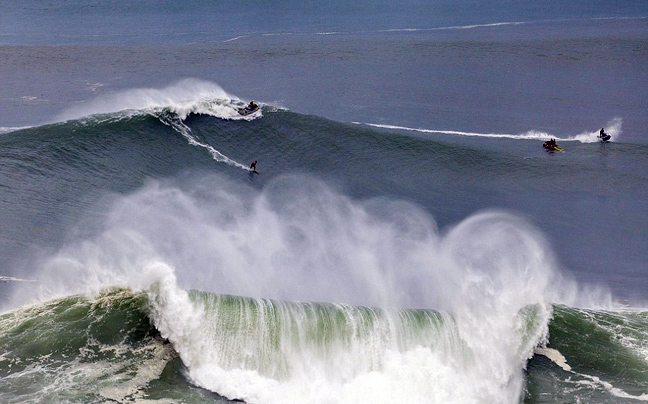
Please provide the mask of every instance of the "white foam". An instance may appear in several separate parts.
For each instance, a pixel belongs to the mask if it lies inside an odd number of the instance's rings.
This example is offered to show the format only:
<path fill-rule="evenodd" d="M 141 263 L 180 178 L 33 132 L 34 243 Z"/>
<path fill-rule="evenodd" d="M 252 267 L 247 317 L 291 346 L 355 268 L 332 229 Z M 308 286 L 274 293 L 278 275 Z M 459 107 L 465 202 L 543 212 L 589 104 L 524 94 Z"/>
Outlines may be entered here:
<path fill-rule="evenodd" d="M 182 121 L 190 114 L 205 114 L 225 119 L 244 119 L 249 120 L 257 117 L 252 115 L 242 116 L 237 112 L 242 104 L 238 98 L 227 93 L 217 84 L 207 81 L 189 78 L 179 81 L 162 89 L 150 88 L 134 88 L 103 95 L 70 108 L 58 115 L 56 121 L 64 121 L 82 118 L 99 114 L 112 114 L 124 111 L 155 112 L 168 109 L 174 112 Z"/>
<path fill-rule="evenodd" d="M 549 302 L 564 301 L 575 291 L 559 276 L 544 237 L 523 220 L 502 212 L 481 212 L 442 232 L 426 212 L 408 203 L 382 200 L 355 201 L 319 182 L 303 176 L 278 177 L 261 192 L 215 176 L 186 181 L 181 186 L 152 182 L 135 194 L 118 199 L 108 213 L 105 233 L 70 245 L 46 265 L 40 279 L 77 281 L 58 292 L 121 285 L 149 293 L 155 325 L 175 346 L 195 383 L 231 398 L 242 398 L 251 403 L 386 403 L 398 400 L 433 403 L 518 403 L 525 383 L 522 371 L 535 346 L 545 341 L 550 313 Z M 362 326 L 368 332 L 318 345 L 317 340 L 292 330 L 279 340 L 254 328 L 248 335 L 219 334 L 201 304 L 191 301 L 185 289 L 191 287 L 211 292 L 294 301 L 320 301 L 386 308 L 415 307 L 439 310 L 450 319 L 432 340 L 419 339 L 400 327 L 397 315 Z M 258 365 L 269 352 L 262 346 L 280 341 L 281 345 L 268 368 Z M 350 327 L 358 318 L 345 313 Z M 230 340 L 238 349 L 225 350 Z M 305 320 L 296 322 L 296 331 L 305 324 Z M 53 287 L 54 283 L 42 282 L 41 286 Z"/>
<path fill-rule="evenodd" d="M 648 401 L 648 393 L 644 393 L 640 395 L 632 395 L 606 381 L 603 380 L 598 377 L 584 374 L 576 372 L 572 372 L 575 374 L 587 380 L 580 380 L 575 383 L 590 386 L 594 388 L 599 386 L 602 387 L 615 397 L 637 400 L 638 401 Z"/>
<path fill-rule="evenodd" d="M 223 119 L 240 120 L 253 120 L 262 116 L 261 110 L 251 114 L 243 116 L 237 111 L 244 105 L 241 101 L 225 92 L 222 88 L 214 83 L 193 79 L 186 79 L 162 89 L 147 88 L 126 90 L 98 97 L 92 100 L 67 110 L 58 116 L 57 120 L 81 119 L 93 123 L 120 120 L 143 114 L 152 114 L 179 133 L 192 145 L 206 149 L 215 161 L 220 162 L 249 171 L 247 166 L 228 157 L 211 145 L 195 137 L 184 121 L 190 114 L 209 115 Z"/>
<path fill-rule="evenodd" d="M 560 141 L 578 141 L 584 143 L 589 143 L 601 141 L 598 137 L 598 130 L 594 132 L 585 132 L 572 136 L 560 137 L 547 132 L 533 130 L 518 134 L 506 133 L 490 133 L 470 132 L 454 130 L 414 128 L 396 125 L 367 123 L 363 123 L 368 126 L 380 128 L 415 132 L 429 134 L 451 135 L 472 137 L 489 138 L 503 138 L 523 140 L 546 140 L 550 138 L 554 138 Z M 606 132 L 612 136 L 611 141 L 617 140 L 621 133 L 621 129 L 622 119 L 617 117 L 608 122 Z M 362 123 L 355 122 L 357 125 Z"/>
<path fill-rule="evenodd" d="M 618 141 L 618 139 L 622 133 L 622 118 L 616 117 L 608 122 L 605 127 L 605 132 L 611 136 L 610 141 Z M 602 141 L 599 137 L 599 130 L 592 132 L 584 132 L 573 137 L 572 139 L 584 143 L 592 143 Z"/>
<path fill-rule="evenodd" d="M 536 347 L 533 353 L 545 356 L 564 370 L 567 371 L 571 371 L 571 366 L 568 365 L 566 359 L 558 350 L 550 348 L 542 347 Z"/>
<path fill-rule="evenodd" d="M 366 331 L 362 323 L 356 324 L 364 330 L 349 341 L 342 336 L 340 341 L 319 348 L 318 338 L 300 338 L 293 330 L 299 323 L 288 326 L 289 335 L 271 337 L 263 332 L 264 323 L 243 334 L 233 333 L 231 329 L 218 327 L 218 318 L 205 317 L 204 308 L 190 304 L 183 291 L 173 287 L 173 276 L 169 274 L 161 282 L 161 287 L 154 286 L 150 295 L 155 304 L 155 324 L 173 344 L 188 368 L 189 375 L 198 385 L 233 399 L 238 398 L 250 403 L 390 403 L 395 401 L 441 403 L 466 403 L 517 402 L 522 388 L 521 368 L 525 357 L 519 357 L 519 338 L 503 332 L 493 336 L 489 328 L 479 335 L 479 341 L 462 333 L 467 330 L 457 321 L 459 330 L 449 321 L 434 336 L 439 339 L 428 346 L 416 346 L 409 349 L 398 349 L 393 338 L 408 338 L 408 333 L 389 332 L 374 322 L 378 329 Z M 269 369 L 258 365 L 265 355 L 270 358 Z M 275 343 L 281 346 L 277 356 L 272 347 Z M 241 322 L 246 317 L 245 311 L 241 309 Z M 451 335 L 454 341 L 442 342 Z M 461 349 L 463 342 L 469 346 Z"/>
<path fill-rule="evenodd" d="M 31 128 L 33 126 L 23 126 L 19 127 L 0 127 L 0 134 L 2 134 L 20 130 L 25 129 Z"/>
<path fill-rule="evenodd" d="M 11 282 L 36 282 L 32 280 L 18 278 L 5 276 L 0 276 L 0 282 L 6 283 Z"/>
<path fill-rule="evenodd" d="M 431 31 L 454 30 L 459 30 L 481 28 L 485 28 L 507 26 L 513 26 L 532 23 L 530 22 L 503 22 L 483 24 L 462 25 L 452 26 L 435 27 L 429 28 L 409 28 L 389 29 L 380 32 L 422 32 Z"/>
<path fill-rule="evenodd" d="M 576 381 L 577 384 L 587 385 L 595 388 L 599 386 L 602 387 L 615 397 L 638 400 L 639 401 L 648 401 L 648 392 L 640 395 L 632 395 L 614 386 L 610 383 L 601 379 L 601 378 L 573 371 L 571 367 L 567 363 L 566 359 L 558 350 L 544 347 L 537 347 L 534 351 L 535 354 L 543 355 L 567 372 L 573 373 L 583 379 L 585 379 Z"/>

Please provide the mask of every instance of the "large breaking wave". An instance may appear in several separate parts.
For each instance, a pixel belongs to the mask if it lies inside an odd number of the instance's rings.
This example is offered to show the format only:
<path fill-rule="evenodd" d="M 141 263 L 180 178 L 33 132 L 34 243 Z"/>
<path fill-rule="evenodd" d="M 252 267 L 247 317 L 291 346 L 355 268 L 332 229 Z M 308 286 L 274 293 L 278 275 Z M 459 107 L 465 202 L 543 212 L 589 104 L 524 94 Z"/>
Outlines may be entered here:
<path fill-rule="evenodd" d="M 76 106 L 68 108 L 57 116 L 56 121 L 63 121 L 80 119 L 96 115 L 103 115 L 119 113 L 125 114 L 158 113 L 164 110 L 170 111 L 183 120 L 191 114 L 201 114 L 208 115 L 223 119 L 237 119 L 248 120 L 256 118 L 256 115 L 243 116 L 238 113 L 238 109 L 245 104 L 237 97 L 228 93 L 218 85 L 212 82 L 197 79 L 187 78 L 163 88 L 135 88 L 118 91 L 100 96 Z"/>
<path fill-rule="evenodd" d="M 181 185 L 155 182 L 113 204 L 104 233 L 72 243 L 55 257 L 44 262 L 39 286 L 20 289 L 16 296 L 23 300 L 36 290 L 41 297 L 93 292 L 118 285 L 149 294 L 152 323 L 174 345 L 194 383 L 233 399 L 243 399 L 251 403 L 321 403 L 419 401 L 446 403 L 516 403 L 525 391 L 523 371 L 536 346 L 546 343 L 552 302 L 577 303 L 576 285 L 562 278 L 542 236 L 521 219 L 502 212 L 481 212 L 442 232 L 429 215 L 411 204 L 383 199 L 356 201 L 309 177 L 279 177 L 260 192 L 213 176 Z"/>

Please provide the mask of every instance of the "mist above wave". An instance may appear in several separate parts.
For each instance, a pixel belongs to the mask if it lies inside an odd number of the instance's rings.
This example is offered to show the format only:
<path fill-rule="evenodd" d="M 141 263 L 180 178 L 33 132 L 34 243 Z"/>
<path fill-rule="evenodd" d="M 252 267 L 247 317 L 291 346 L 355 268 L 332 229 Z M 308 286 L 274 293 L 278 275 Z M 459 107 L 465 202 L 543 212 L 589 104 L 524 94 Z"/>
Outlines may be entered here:
<path fill-rule="evenodd" d="M 410 203 L 382 198 L 361 201 L 349 198 L 342 191 L 304 175 L 278 177 L 260 190 L 212 175 L 180 181 L 152 181 L 133 194 L 118 197 L 110 208 L 103 232 L 72 241 L 55 256 L 43 262 L 38 285 L 18 290 L 21 299 L 35 292 L 45 296 L 93 293 L 107 287 L 121 286 L 148 292 L 155 326 L 174 344 L 195 383 L 232 398 L 247 397 L 252 402 L 387 402 L 398 396 L 414 400 L 434 396 L 433 402 L 517 402 L 523 389 L 522 368 L 536 345 L 545 342 L 552 302 L 579 303 L 584 295 L 577 285 L 561 275 L 545 237 L 522 219 L 504 212 L 489 211 L 476 214 L 447 229 L 440 230 L 429 213 Z M 350 321 L 366 324 L 356 309 L 343 306 L 378 307 L 379 316 L 369 321 L 390 326 L 367 329 L 356 345 L 334 343 L 346 332 L 343 328 L 321 354 L 317 349 L 318 340 L 288 331 L 280 342 L 291 348 L 288 353 L 277 352 L 278 362 L 269 363 L 237 345 L 226 353 L 216 347 L 243 336 L 224 334 L 212 328 L 207 306 L 188 297 L 187 288 L 215 293 L 287 301 L 333 302 Z M 419 340 L 393 310 L 402 308 L 433 309 L 449 319 L 448 325 L 431 331 L 448 344 Z M 300 319 L 299 306 L 280 321 L 295 321 L 293 331 L 309 325 Z M 252 345 L 269 343 L 266 334 L 250 336 Z M 365 345 L 375 348 L 370 366 L 362 354 Z M 280 376 L 262 369 L 275 364 L 284 366 Z M 325 371 L 332 366 L 339 366 L 342 376 Z M 312 385 L 313 374 L 322 376 L 320 384 Z M 237 356 L 253 355 L 239 366 Z M 303 362 L 308 361 L 316 367 L 304 371 Z M 356 352 L 340 364 L 344 352 Z"/>
<path fill-rule="evenodd" d="M 163 88 L 133 88 L 102 95 L 65 110 L 56 117 L 56 121 L 64 121 L 85 118 L 93 115 L 118 113 L 127 111 L 131 113 L 142 113 L 159 112 L 163 110 L 171 111 L 183 121 L 189 114 L 205 114 L 224 119 L 253 119 L 249 116 L 245 117 L 239 114 L 238 110 L 243 104 L 239 98 L 229 94 L 218 85 L 212 82 L 190 78 L 186 78 Z"/>
<path fill-rule="evenodd" d="M 68 278 L 74 285 L 83 280 L 99 284 L 126 283 L 145 262 L 161 260 L 174 268 L 181 286 L 212 292 L 286 300 L 331 302 L 386 307 L 416 307 L 454 310 L 453 302 L 471 300 L 476 307 L 494 297 L 506 302 L 505 295 L 523 305 L 543 301 L 577 304 L 574 283 L 563 282 L 549 245 L 541 234 L 522 219 L 503 212 L 492 211 L 479 213 L 450 228 L 439 230 L 433 218 L 419 207 L 402 201 L 383 199 L 357 201 L 310 177 L 284 176 L 272 181 L 261 191 L 214 175 L 188 180 L 152 181 L 135 193 L 117 198 L 109 212 L 103 233 L 74 241 L 45 263 L 47 271 L 42 275 L 51 279 L 53 286 Z M 554 289 L 556 280 L 563 285 Z"/>

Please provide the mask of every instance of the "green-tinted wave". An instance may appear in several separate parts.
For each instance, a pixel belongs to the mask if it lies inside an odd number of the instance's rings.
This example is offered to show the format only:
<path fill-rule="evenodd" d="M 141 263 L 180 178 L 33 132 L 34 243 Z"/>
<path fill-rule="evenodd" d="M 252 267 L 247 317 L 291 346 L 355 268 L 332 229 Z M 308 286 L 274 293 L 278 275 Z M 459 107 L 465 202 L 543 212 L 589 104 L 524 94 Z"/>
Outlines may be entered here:
<path fill-rule="evenodd" d="M 113 290 L 94 297 L 72 296 L 20 309 L 0 316 L 0 403 L 45 403 L 132 402 L 138 399 L 170 398 L 182 402 L 212 402 L 218 397 L 190 386 L 182 376 L 182 366 L 171 345 L 162 340 L 147 316 L 147 295 L 123 290 Z"/>
<path fill-rule="evenodd" d="M 648 400 L 648 311 L 625 311 L 619 312 L 577 309 L 559 305 L 554 307 L 554 317 L 549 326 L 549 347 L 554 353 L 559 353 L 559 361 L 549 353 L 550 358 L 537 354 L 529 364 L 527 396 L 525 402 L 535 403 L 576 402 L 617 403 L 632 403 Z"/>

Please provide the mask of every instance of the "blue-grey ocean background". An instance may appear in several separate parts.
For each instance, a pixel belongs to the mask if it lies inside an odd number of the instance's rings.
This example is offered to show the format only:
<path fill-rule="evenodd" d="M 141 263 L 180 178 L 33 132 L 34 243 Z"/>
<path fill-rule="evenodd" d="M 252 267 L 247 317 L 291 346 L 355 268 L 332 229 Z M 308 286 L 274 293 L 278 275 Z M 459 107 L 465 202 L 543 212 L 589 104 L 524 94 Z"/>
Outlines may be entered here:
<path fill-rule="evenodd" d="M 0 278 L 0 303 L 6 312 L 0 337 L 0 398 L 8 402 L 68 401 L 166 399 L 181 402 L 209 402 L 239 395 L 201 378 L 186 356 L 186 347 L 170 338 L 184 362 L 172 359 L 162 376 L 123 393 L 86 395 L 87 385 L 62 383 L 26 393 L 17 369 L 36 354 L 18 353 L 30 336 L 23 334 L 22 312 L 12 311 L 39 297 L 66 295 L 40 290 L 48 278 L 73 273 L 89 283 L 107 284 L 92 264 L 136 260 L 136 249 L 94 251 L 92 246 L 116 223 L 129 222 L 150 241 L 147 245 L 173 264 L 180 284 L 215 312 L 213 298 L 199 293 L 222 293 L 259 298 L 380 306 L 383 290 L 358 282 L 355 295 L 333 287 L 291 284 L 301 278 L 299 271 L 272 275 L 284 280 L 248 287 L 262 276 L 250 269 L 229 264 L 275 262 L 257 251 L 222 261 L 234 280 L 220 284 L 209 268 L 228 254 L 192 249 L 186 246 L 203 240 L 205 222 L 217 227 L 237 220 L 249 225 L 225 239 L 240 247 L 249 229 L 299 229 L 287 240 L 307 257 L 319 257 L 319 245 L 300 242 L 311 233 L 321 236 L 322 251 L 345 250 L 320 214 L 343 228 L 346 221 L 371 239 L 381 227 L 366 226 L 353 212 L 366 209 L 370 218 L 392 218 L 401 202 L 407 218 L 421 214 L 424 240 L 430 232 L 443 239 L 481 212 L 493 210 L 518 217 L 536 231 L 561 282 L 551 279 L 577 299 L 557 301 L 548 337 L 549 347 L 558 349 L 578 372 L 567 374 L 554 355 L 534 356 L 526 372 L 523 402 L 632 402 L 648 398 L 645 300 L 648 289 L 648 51 L 648 2 L 626 1 L 426 1 L 312 2 L 0 1 Z M 141 303 L 142 296 L 114 294 L 105 299 L 119 301 L 116 319 L 105 320 L 107 324 L 134 324 L 123 341 L 132 341 L 136 358 L 158 331 L 136 325 L 148 318 L 166 337 L 173 336 Z M 411 281 L 412 290 L 398 290 L 390 305 L 452 312 L 452 298 L 426 299 Z M 238 199 L 277 214 L 277 224 L 258 212 L 251 216 L 223 208 Z M 62 336 L 54 333 L 51 351 L 44 347 L 39 357 L 89 350 L 93 344 L 59 345 Z M 372 258 L 406 262 L 414 255 L 397 249 L 400 237 L 384 236 L 394 247 Z M 247 121 L 229 113 L 252 98 L 262 105 L 262 114 Z M 545 260 L 520 251 L 520 274 Z M 491 253 L 518 256 L 517 245 L 497 241 Z M 90 339 L 104 342 L 92 323 L 75 328 Z M 540 144 L 552 136 L 566 151 L 549 153 Z M 341 274 L 345 263 L 323 259 L 322 269 Z M 614 136 L 611 143 L 597 143 L 595 135 L 602 126 Z M 91 303 L 86 319 L 104 318 L 103 306 Z M 177 195 L 188 195 L 193 207 L 175 210 L 158 203 L 168 197 L 171 205 L 185 206 L 188 200 Z M 638 312 L 626 315 L 606 311 L 620 303 Z M 173 214 L 201 212 L 186 219 L 186 228 L 174 222 Z M 447 277 L 430 290 L 460 288 Z M 70 296 L 55 307 L 87 307 Z M 241 169 L 259 159 L 258 177 Z M 270 232 L 259 243 L 287 241 Z M 313 212 L 289 210 L 301 203 L 314 205 Z M 608 309 L 583 312 L 570 306 L 601 307 Z M 422 394 L 423 402 L 438 402 L 435 397 Z M 482 233 L 486 246 L 491 242 L 488 229 Z M 363 246 L 348 242 L 353 254 Z M 292 223 L 292 218 L 307 219 L 308 224 Z M 41 313 L 59 313 L 48 306 Z M 477 268 L 487 257 L 473 261 Z"/>
<path fill-rule="evenodd" d="M 291 110 L 343 121 L 373 122 L 435 129 L 514 133 L 543 129 L 560 136 L 599 128 L 615 117 L 623 117 L 625 141 L 645 143 L 646 70 L 644 66 L 647 4 L 627 1 L 513 2 L 446 1 L 346 2 L 184 2 L 52 2 L 3 3 L 1 38 L 3 45 L 2 125 L 15 126 L 40 123 L 68 106 L 107 92 L 134 87 L 163 87 L 184 77 L 207 79 L 242 97 L 278 102 Z"/>

